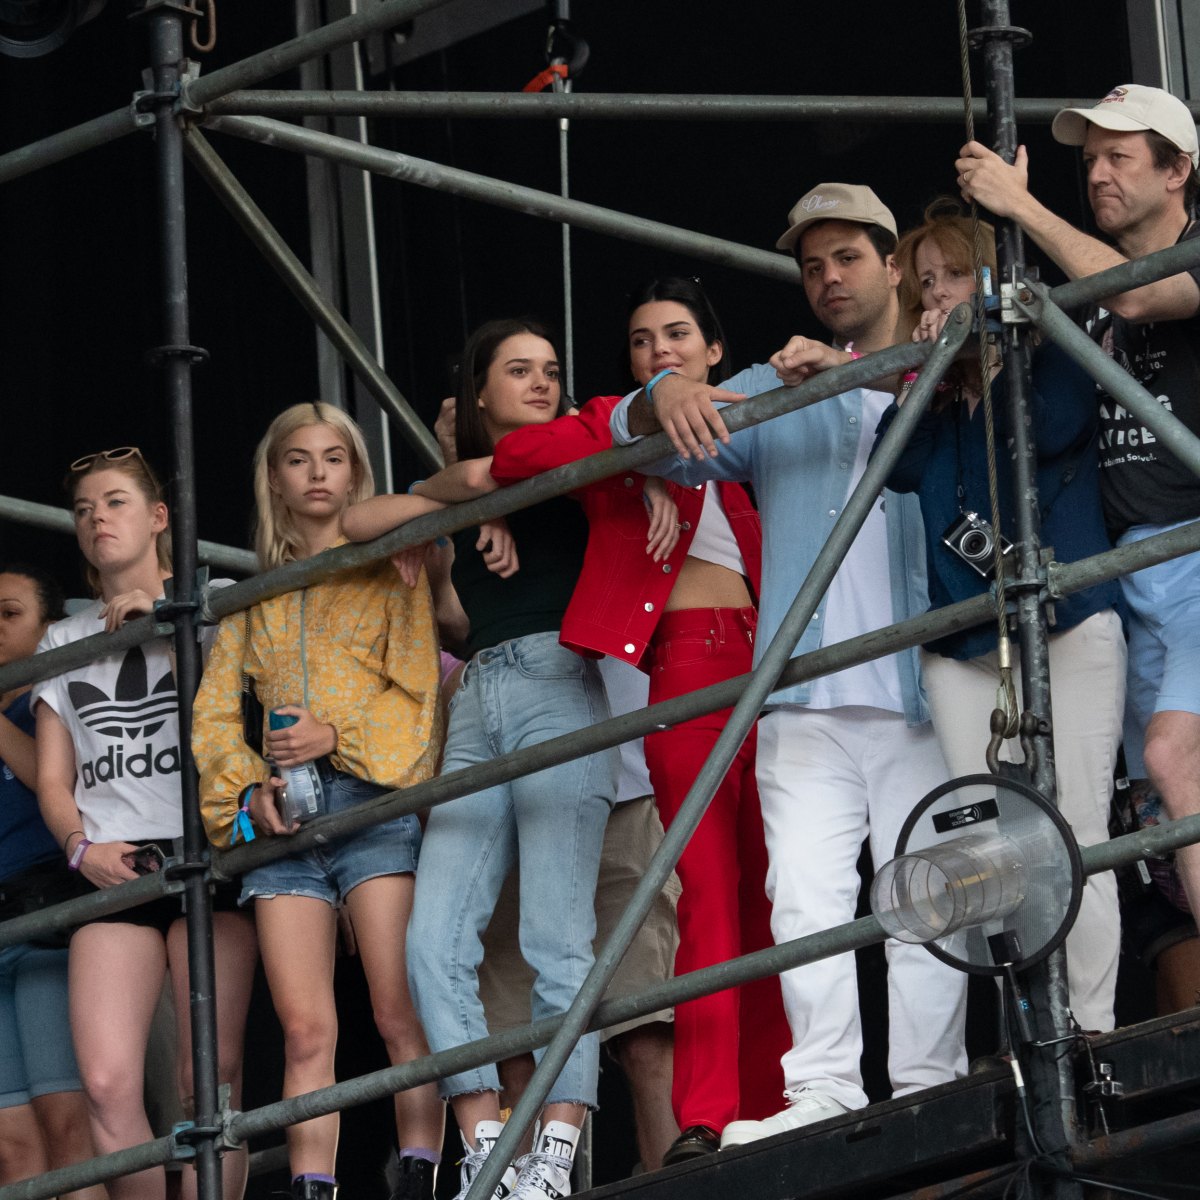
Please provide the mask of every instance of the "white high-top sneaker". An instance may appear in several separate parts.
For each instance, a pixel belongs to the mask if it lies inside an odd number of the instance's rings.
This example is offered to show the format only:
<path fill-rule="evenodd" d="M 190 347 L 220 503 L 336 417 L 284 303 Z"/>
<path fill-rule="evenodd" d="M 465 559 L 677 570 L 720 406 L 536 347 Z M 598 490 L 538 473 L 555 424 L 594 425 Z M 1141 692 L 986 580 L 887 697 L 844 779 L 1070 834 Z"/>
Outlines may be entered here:
<path fill-rule="evenodd" d="M 542 1128 L 535 1139 L 534 1151 L 517 1160 L 518 1177 L 510 1200 L 561 1200 L 571 1194 L 571 1172 L 574 1153 L 580 1134 L 580 1129 L 564 1122 L 550 1121 Z"/>
<path fill-rule="evenodd" d="M 459 1164 L 461 1188 L 454 1200 L 464 1200 L 471 1185 L 495 1144 L 503 1128 L 500 1121 L 479 1121 L 476 1126 L 475 1135 L 476 1148 L 472 1150 L 465 1136 L 463 1140 L 465 1154 Z M 503 1200 L 511 1195 L 517 1176 L 516 1170 L 510 1164 L 493 1193 L 493 1200 Z"/>

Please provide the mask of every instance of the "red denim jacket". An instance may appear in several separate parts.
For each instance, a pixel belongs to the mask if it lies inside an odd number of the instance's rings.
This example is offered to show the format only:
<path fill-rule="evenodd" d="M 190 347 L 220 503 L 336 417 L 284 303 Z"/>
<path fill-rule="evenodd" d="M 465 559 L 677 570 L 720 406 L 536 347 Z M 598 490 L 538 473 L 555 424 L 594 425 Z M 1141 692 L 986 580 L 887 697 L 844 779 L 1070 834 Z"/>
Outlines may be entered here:
<path fill-rule="evenodd" d="M 644 668 L 647 648 L 693 538 L 703 505 L 704 487 L 687 488 L 671 483 L 665 484 L 679 510 L 682 536 L 668 559 L 657 564 L 645 551 L 648 520 L 643 498 L 643 476 L 635 472 L 624 472 L 586 487 L 577 494 L 589 521 L 589 538 L 581 575 L 562 623 L 561 643 L 586 656 L 610 655 Z M 612 447 L 609 417 L 621 396 L 602 396 L 591 399 L 576 416 L 560 417 L 545 425 L 528 426 L 505 435 L 496 445 L 490 474 L 503 487 Z M 721 482 L 717 486 L 756 597 L 761 587 L 762 537 L 760 518 L 740 484 Z"/>

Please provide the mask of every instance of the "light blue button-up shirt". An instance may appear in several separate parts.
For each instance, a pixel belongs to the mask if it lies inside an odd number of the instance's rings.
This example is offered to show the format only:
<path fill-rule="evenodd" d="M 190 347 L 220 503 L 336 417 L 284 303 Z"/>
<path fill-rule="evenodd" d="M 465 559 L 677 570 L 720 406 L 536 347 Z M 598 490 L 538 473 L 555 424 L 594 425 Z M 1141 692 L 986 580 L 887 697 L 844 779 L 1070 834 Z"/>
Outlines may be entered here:
<path fill-rule="evenodd" d="M 729 446 L 719 445 L 719 457 L 702 461 L 672 456 L 638 469 L 690 486 L 712 479 L 751 482 L 758 499 L 763 525 L 763 575 L 755 665 L 778 629 L 848 499 L 863 417 L 863 390 L 856 389 L 734 433 Z M 887 572 L 895 621 L 919 615 L 928 609 L 923 528 L 916 496 L 884 492 L 889 562 L 880 566 L 880 587 Z M 929 712 L 920 683 L 916 648 L 898 653 L 897 660 L 906 720 L 913 725 L 929 720 Z M 781 386 L 774 368 L 759 363 L 720 385 L 728 390 L 754 396 Z M 821 646 L 827 600 L 824 596 L 793 654 L 812 652 Z M 612 416 L 613 441 L 620 446 L 640 440 L 629 432 L 627 411 L 635 393 L 618 405 Z M 807 681 L 776 691 L 769 700 L 772 705 L 809 703 L 813 685 Z"/>

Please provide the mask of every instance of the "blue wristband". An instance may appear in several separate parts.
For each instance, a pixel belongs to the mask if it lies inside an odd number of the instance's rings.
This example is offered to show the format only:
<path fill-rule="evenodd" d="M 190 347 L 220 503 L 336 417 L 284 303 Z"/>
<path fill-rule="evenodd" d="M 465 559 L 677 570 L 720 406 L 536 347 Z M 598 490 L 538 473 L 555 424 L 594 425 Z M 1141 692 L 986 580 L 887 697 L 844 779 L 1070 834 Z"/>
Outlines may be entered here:
<path fill-rule="evenodd" d="M 249 803 L 256 785 L 252 784 L 245 788 L 239 797 L 241 804 L 235 819 L 231 842 L 232 845 L 236 845 L 240 837 L 243 842 L 249 842 L 255 840 L 256 835 L 249 814 Z"/>
<path fill-rule="evenodd" d="M 672 375 L 678 373 L 672 368 L 664 368 L 652 377 L 644 386 L 643 391 L 648 401 L 653 404 L 652 390 L 658 382 L 668 375 Z"/>

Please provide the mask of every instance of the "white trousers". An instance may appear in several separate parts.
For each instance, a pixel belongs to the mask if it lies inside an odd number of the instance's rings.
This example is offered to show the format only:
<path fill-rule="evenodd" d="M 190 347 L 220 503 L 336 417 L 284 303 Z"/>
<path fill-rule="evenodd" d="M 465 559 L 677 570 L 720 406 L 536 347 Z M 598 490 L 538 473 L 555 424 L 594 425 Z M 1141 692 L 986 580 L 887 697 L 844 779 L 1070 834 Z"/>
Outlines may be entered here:
<path fill-rule="evenodd" d="M 760 720 L 757 771 L 769 860 L 767 892 L 772 904 L 772 933 L 777 944 L 853 920 L 859 886 L 856 863 L 866 836 L 877 868 L 893 857 L 899 830 L 912 808 L 928 791 L 949 779 L 936 738 L 928 725 L 910 729 L 901 715 L 863 706 L 826 710 L 780 709 Z M 967 1068 L 963 1036 L 967 976 L 934 958 L 923 946 L 888 940 L 889 1074 L 896 1097 L 961 1077 Z M 794 1046 L 782 1059 L 785 1086 L 791 1090 L 807 1085 L 854 1109 L 867 1105 L 861 1074 L 862 1037 L 854 956 L 848 953 L 785 972 L 780 979 Z"/>
<path fill-rule="evenodd" d="M 1048 639 L 1058 806 L 1082 846 L 1108 841 L 1108 818 L 1116 757 L 1122 734 L 1127 652 L 1119 617 L 1110 608 Z M 990 735 L 990 713 L 996 706 L 998 668 L 996 652 L 963 662 L 922 651 L 922 670 L 936 734 L 953 777 L 986 771 L 985 754 Z M 1120 936 L 1116 875 L 1106 872 L 1087 880 L 1077 921 L 1066 942 L 1070 1003 L 1077 1021 L 1084 1030 L 1112 1030 Z M 1018 740 L 1005 741 L 999 757 L 1011 761 L 1021 754 Z M 1014 664 L 1014 684 L 1021 695 L 1020 668 Z"/>

